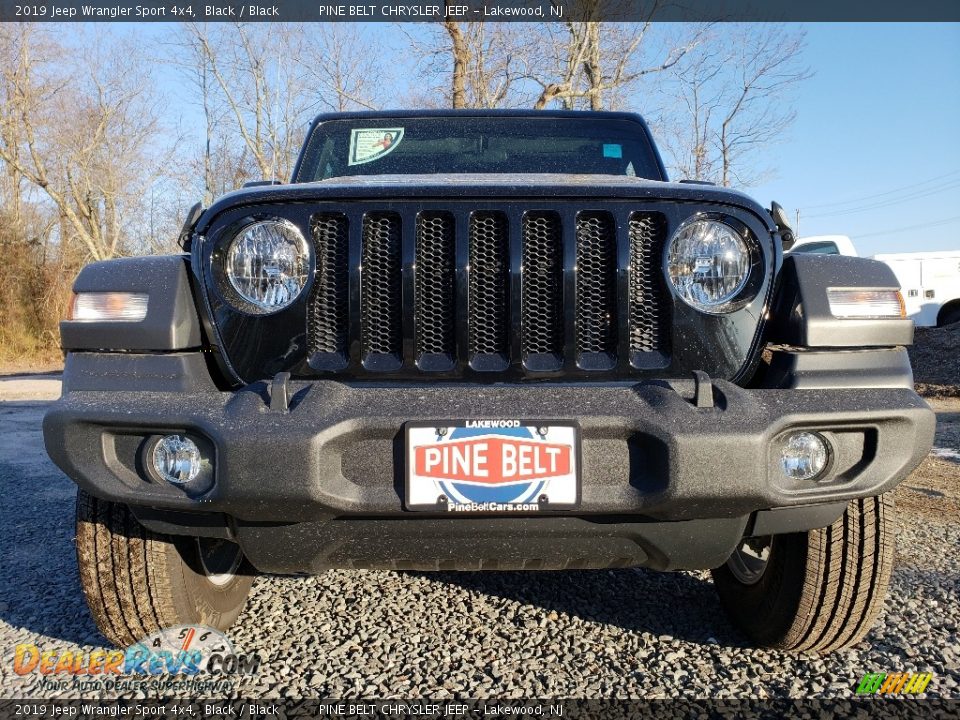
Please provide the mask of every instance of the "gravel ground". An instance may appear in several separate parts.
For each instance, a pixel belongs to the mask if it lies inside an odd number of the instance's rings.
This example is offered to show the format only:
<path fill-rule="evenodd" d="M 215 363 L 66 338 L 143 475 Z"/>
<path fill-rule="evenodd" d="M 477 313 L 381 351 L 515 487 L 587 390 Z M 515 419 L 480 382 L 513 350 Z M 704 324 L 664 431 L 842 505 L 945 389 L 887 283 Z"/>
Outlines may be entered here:
<path fill-rule="evenodd" d="M 898 490 L 899 520 L 898 555 L 886 617 L 860 647 L 824 658 L 750 650 L 724 619 L 707 572 L 661 574 L 642 570 L 548 573 L 406 573 L 334 570 L 316 578 L 262 577 L 255 584 L 249 605 L 230 635 L 239 651 L 259 653 L 264 660 L 259 673 L 236 688 L 240 694 L 268 696 L 610 697 L 849 697 L 865 672 L 923 671 L 935 674 L 927 696 L 960 697 L 960 458 L 947 453 L 928 459 Z M 55 380 L 47 379 L 41 387 L 14 393 L 14 383 L 0 381 L 0 484 L 7 528 L 0 540 L 0 693 L 9 697 L 57 694 L 37 690 L 35 677 L 23 678 L 12 674 L 12 648 L 19 643 L 35 643 L 43 649 L 89 651 L 105 645 L 88 615 L 78 584 L 73 554 L 73 485 L 49 462 L 43 450 L 39 424 L 47 401 L 56 392 Z M 937 439 L 942 450 L 959 449 L 960 401 L 939 401 L 943 432 Z"/>
<path fill-rule="evenodd" d="M 908 350 L 918 391 L 927 396 L 939 398 L 953 397 L 960 398 L 960 353 L 956 352 L 960 344 L 960 322 L 939 328 L 916 328 L 914 343 Z"/>

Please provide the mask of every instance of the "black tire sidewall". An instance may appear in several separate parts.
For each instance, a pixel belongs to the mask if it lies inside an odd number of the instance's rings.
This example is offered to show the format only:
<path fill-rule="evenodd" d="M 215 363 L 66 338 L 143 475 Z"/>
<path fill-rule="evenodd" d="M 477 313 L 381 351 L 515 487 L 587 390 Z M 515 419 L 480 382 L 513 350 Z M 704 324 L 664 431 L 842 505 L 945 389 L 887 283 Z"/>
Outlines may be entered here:
<path fill-rule="evenodd" d="M 736 625 L 743 629 L 754 642 L 766 646 L 777 646 L 781 644 L 791 628 L 796 617 L 805 580 L 807 562 L 807 533 L 794 533 L 773 536 L 767 565 L 761 578 L 755 584 L 746 584 L 737 579 L 726 564 L 712 571 L 714 581 L 722 606 Z"/>
<path fill-rule="evenodd" d="M 201 624 L 223 630 L 229 627 L 236 620 L 243 608 L 254 579 L 254 572 L 245 558 L 229 583 L 222 585 L 213 584 L 207 577 L 200 560 L 198 545 L 194 537 L 175 537 L 169 546 L 171 594 L 179 617 L 191 618 L 195 624 Z"/>

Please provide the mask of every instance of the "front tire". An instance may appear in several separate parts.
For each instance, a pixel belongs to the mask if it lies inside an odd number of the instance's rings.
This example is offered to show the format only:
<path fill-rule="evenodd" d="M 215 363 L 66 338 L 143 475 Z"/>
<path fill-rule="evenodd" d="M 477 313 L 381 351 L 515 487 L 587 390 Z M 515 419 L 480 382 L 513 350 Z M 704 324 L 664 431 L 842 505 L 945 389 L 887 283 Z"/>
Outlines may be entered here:
<path fill-rule="evenodd" d="M 126 505 L 102 500 L 78 489 L 76 546 L 80 581 L 88 606 L 101 633 L 118 647 L 126 647 L 163 628 L 178 625 L 205 625 L 224 631 L 236 620 L 244 606 L 255 575 L 236 546 L 226 542 L 154 533 L 140 524 Z"/>
<path fill-rule="evenodd" d="M 881 613 L 889 584 L 895 547 L 893 500 L 889 494 L 850 502 L 841 518 L 828 527 L 807 532 L 772 536 L 765 541 L 752 540 L 749 547 L 742 546 L 725 565 L 712 571 L 721 604 L 734 625 L 757 645 L 785 650 L 826 653 L 855 645 L 865 637 Z"/>

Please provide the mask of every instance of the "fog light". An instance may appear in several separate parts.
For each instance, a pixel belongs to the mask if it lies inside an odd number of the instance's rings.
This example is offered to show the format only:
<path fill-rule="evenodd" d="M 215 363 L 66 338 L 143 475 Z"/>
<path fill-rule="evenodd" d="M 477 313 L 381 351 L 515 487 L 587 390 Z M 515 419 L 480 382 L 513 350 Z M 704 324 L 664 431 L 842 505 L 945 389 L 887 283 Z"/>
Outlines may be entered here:
<path fill-rule="evenodd" d="M 185 485 L 196 479 L 200 473 L 202 460 L 200 451 L 196 444 L 189 438 L 181 435 L 171 435 L 161 438 L 155 445 L 152 452 L 153 468 L 160 477 L 175 485 Z"/>
<path fill-rule="evenodd" d="M 786 477 L 793 480 L 807 480 L 815 478 L 823 472 L 827 465 L 829 457 L 829 452 L 826 440 L 820 434 L 804 431 L 793 433 L 787 436 L 781 451 L 780 468 Z"/>

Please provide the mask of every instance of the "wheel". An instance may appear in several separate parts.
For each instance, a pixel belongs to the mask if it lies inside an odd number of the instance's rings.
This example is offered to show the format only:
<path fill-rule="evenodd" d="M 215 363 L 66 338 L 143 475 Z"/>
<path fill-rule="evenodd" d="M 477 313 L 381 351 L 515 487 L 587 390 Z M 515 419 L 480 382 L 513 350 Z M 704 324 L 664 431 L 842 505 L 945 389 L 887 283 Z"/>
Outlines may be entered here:
<path fill-rule="evenodd" d="M 126 505 L 98 499 L 78 489 L 76 543 L 80 582 L 88 605 L 98 627 L 104 636 L 119 647 L 127 647 L 159 629 L 175 625 L 205 625 L 224 630 L 236 620 L 243 608 L 255 575 L 236 544 L 224 540 L 165 535 L 150 531 L 139 523 Z"/>
<path fill-rule="evenodd" d="M 940 318 L 939 317 L 938 327 L 944 327 L 951 324 L 960 322 L 960 306 L 950 308 L 943 312 Z"/>
<path fill-rule="evenodd" d="M 757 645 L 787 650 L 825 653 L 854 645 L 864 638 L 881 613 L 891 574 L 895 543 L 893 501 L 889 494 L 850 502 L 841 518 L 829 527 L 806 532 L 746 539 L 724 566 L 711 571 L 721 604 L 734 625 Z"/>

